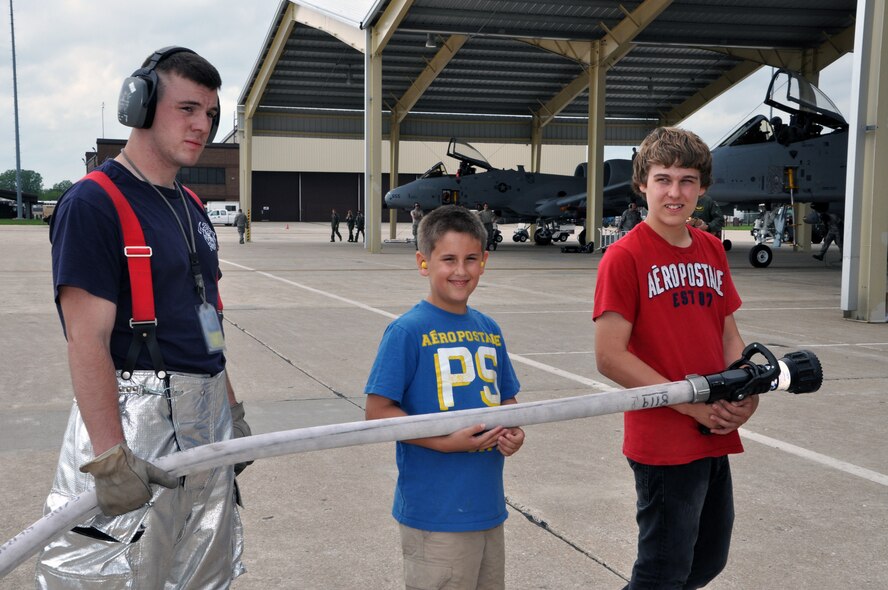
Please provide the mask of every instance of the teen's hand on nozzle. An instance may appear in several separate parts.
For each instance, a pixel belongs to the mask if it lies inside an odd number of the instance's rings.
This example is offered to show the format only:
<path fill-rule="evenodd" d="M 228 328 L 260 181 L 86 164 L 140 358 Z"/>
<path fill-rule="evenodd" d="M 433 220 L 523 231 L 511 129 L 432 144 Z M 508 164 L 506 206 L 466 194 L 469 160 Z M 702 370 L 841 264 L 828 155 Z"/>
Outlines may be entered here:
<path fill-rule="evenodd" d="M 524 431 L 518 427 L 506 428 L 497 440 L 497 445 L 499 450 L 503 456 L 508 457 L 512 455 L 520 449 L 523 444 L 525 437 Z"/>
<path fill-rule="evenodd" d="M 706 407 L 711 411 L 709 419 L 714 423 L 708 427 L 713 434 L 727 434 L 736 430 L 746 423 L 755 411 L 759 402 L 759 395 L 754 395 L 738 402 L 732 402 L 720 400 Z"/>
<path fill-rule="evenodd" d="M 149 484 L 158 484 L 171 489 L 178 487 L 179 479 L 154 465 L 135 456 L 125 443 L 119 443 L 91 461 L 79 467 L 81 472 L 92 474 L 95 480 L 96 494 L 99 507 L 105 516 L 117 516 L 138 508 L 146 503 L 153 496 Z"/>

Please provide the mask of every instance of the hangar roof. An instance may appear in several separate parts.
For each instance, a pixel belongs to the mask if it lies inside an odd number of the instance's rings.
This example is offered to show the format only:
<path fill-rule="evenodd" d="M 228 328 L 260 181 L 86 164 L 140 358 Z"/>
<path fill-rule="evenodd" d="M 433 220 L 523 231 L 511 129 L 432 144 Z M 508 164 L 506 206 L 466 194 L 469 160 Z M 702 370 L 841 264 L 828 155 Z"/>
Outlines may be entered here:
<path fill-rule="evenodd" d="M 361 137 L 359 118 L 363 110 L 364 30 L 396 15 L 400 19 L 382 53 L 384 111 L 392 111 L 434 62 L 436 54 L 457 50 L 411 107 L 402 125 L 401 138 L 447 139 L 458 125 L 470 132 L 465 139 L 528 140 L 531 118 L 537 116 L 559 124 L 546 125 L 544 139 L 548 143 L 585 143 L 588 91 L 586 70 L 601 54 L 607 61 L 605 112 L 608 144 L 634 144 L 653 125 L 678 122 L 763 64 L 816 72 L 852 49 L 856 0 L 656 0 L 615 2 L 608 0 L 298 0 L 283 0 L 239 101 L 243 105 L 256 92 L 254 132 Z M 286 27 L 291 3 L 299 11 L 283 45 L 274 47 L 279 27 Z M 336 25 L 355 30 L 353 36 L 337 34 Z M 302 17 L 307 12 L 332 20 L 314 19 Z M 477 122 L 483 116 L 489 137 Z"/>

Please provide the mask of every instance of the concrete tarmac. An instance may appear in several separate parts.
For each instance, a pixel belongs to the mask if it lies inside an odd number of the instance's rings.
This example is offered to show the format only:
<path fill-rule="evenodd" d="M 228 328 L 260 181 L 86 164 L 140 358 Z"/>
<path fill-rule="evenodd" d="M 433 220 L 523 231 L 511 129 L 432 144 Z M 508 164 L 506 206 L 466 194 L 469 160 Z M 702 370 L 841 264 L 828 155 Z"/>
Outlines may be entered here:
<path fill-rule="evenodd" d="M 768 269 L 754 269 L 746 262 L 751 240 L 740 232 L 728 232 L 736 245 L 728 255 L 744 305 L 735 316 L 744 340 L 762 342 L 778 355 L 803 348 L 815 351 L 824 366 L 824 385 L 819 392 L 801 396 L 769 392 L 742 433 L 747 452 L 732 459 L 737 512 L 729 565 L 708 589 L 888 589 L 888 371 L 886 326 L 844 320 L 839 308 L 841 261 L 834 247 L 824 264 L 784 246 Z M 219 227 L 229 371 L 254 433 L 363 419 L 364 385 L 385 325 L 427 295 L 428 282 L 417 274 L 412 243 L 387 243 L 382 254 L 372 256 L 354 242 L 330 242 L 327 224 L 256 223 L 249 244 L 240 246 L 235 228 Z M 239 479 L 245 496 L 246 564 L 249 572 L 234 583 L 234 589 L 403 589 L 398 529 L 389 512 L 395 478 L 394 442 L 294 455 L 257 461 Z M 506 523 L 507 586 L 512 589 L 619 589 L 626 583 L 635 557 L 634 482 L 621 451 L 622 417 L 611 415 L 528 427 L 524 449 L 506 461 L 505 480 L 510 516 Z M 0 543 L 38 519 L 52 478 L 72 396 L 63 337 L 53 301 L 47 228 L 2 226 L 0 232 L 0 397 L 5 409 L 0 419 Z M 471 304 L 500 322 L 522 386 L 520 402 L 594 393 L 596 382 L 610 384 L 595 369 L 591 311 L 596 272 L 602 254 L 561 254 L 558 248 L 513 243 L 507 226 L 504 243 L 492 255 Z M 33 588 L 33 557 L 0 582 L 0 588 Z M 400 225 L 399 238 L 409 235 L 409 226 Z"/>

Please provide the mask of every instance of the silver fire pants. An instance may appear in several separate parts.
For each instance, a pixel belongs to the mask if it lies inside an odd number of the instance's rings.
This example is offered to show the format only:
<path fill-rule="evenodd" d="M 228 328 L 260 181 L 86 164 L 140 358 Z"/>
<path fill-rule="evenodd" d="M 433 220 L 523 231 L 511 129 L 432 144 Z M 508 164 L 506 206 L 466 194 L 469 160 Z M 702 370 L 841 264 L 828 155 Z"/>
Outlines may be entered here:
<path fill-rule="evenodd" d="M 171 490 L 156 485 L 147 505 L 117 517 L 95 516 L 47 545 L 38 559 L 36 575 L 37 589 L 192 589 L 228 588 L 233 579 L 246 571 L 240 560 L 243 548 L 242 528 L 235 501 L 233 467 L 228 466 L 182 477 L 178 488 Z M 134 454 L 148 461 L 181 450 L 232 438 L 232 425 L 224 372 L 214 376 L 172 374 L 167 381 L 157 379 L 152 371 L 137 371 L 131 380 L 118 379 L 120 415 L 126 440 Z M 79 466 L 95 457 L 76 402 L 70 416 L 56 474 L 44 511 L 50 512 L 94 485 L 92 475 L 80 473 Z"/>

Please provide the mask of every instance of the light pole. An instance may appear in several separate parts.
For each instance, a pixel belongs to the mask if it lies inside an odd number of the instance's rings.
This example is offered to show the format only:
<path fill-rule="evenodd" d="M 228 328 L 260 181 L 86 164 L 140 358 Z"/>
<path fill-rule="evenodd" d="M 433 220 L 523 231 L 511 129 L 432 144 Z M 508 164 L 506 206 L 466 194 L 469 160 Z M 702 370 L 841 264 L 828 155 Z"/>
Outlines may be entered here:
<path fill-rule="evenodd" d="M 12 59 L 13 79 L 14 101 L 15 141 L 16 163 L 16 184 L 17 206 L 17 219 L 23 219 L 22 189 L 21 178 L 20 144 L 19 135 L 19 122 L 17 92 L 17 80 L 13 10 L 13 1 L 9 0 L 12 49 Z"/>
<path fill-rule="evenodd" d="M 12 33 L 12 97 L 13 109 L 15 112 L 15 187 L 16 219 L 21 219 L 25 217 L 22 214 L 22 157 L 19 148 L 18 121 L 18 81 L 15 70 L 15 23 L 12 17 L 12 0 L 9 0 L 9 28 Z"/>

